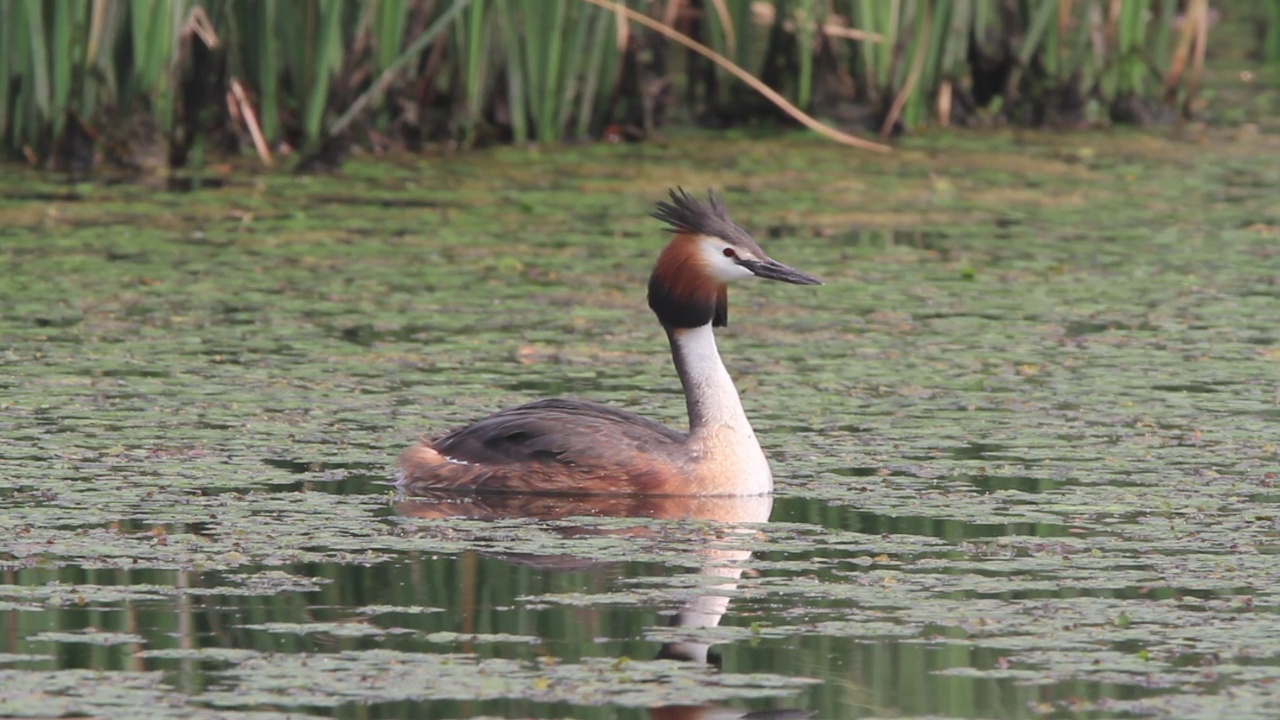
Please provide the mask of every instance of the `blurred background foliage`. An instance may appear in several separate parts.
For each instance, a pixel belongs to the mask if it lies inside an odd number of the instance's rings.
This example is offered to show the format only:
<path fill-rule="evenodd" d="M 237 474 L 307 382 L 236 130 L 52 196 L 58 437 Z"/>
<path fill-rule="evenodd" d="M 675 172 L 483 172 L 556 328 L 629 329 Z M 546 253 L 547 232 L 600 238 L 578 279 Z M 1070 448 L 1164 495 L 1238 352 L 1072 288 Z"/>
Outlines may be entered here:
<path fill-rule="evenodd" d="M 269 165 L 282 153 L 307 150 L 303 168 L 337 163 L 351 147 L 414 151 L 437 141 L 463 147 L 500 142 L 641 139 L 671 122 L 719 128 L 788 120 L 775 105 L 711 60 L 711 53 L 735 64 L 826 124 L 885 137 L 927 126 L 1012 124 L 1061 128 L 1178 121 L 1194 114 L 1212 27 L 1228 17 L 1256 31 L 1259 62 L 1280 63 L 1280 2 L 1211 4 L 1199 0 L 281 0 L 12 0 L 0 6 L 0 140 L 6 153 L 35 165 L 76 169 L 103 157 L 146 170 L 201 163 L 206 154 L 253 152 Z M 703 54 L 671 40 L 676 32 L 706 46 Z M 655 21 L 645 26 L 625 16 L 622 7 Z"/>

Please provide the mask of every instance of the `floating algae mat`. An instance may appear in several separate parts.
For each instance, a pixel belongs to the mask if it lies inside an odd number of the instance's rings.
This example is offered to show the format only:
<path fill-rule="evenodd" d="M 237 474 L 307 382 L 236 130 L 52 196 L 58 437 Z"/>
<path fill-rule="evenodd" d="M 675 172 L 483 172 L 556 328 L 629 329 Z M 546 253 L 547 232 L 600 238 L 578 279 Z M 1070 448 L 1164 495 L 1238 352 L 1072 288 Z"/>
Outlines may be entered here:
<path fill-rule="evenodd" d="M 75 184 L 10 168 L 0 188 L 0 715 L 30 717 L 688 718 L 696 708 L 812 712 L 818 717 L 1089 717 L 1262 718 L 1280 715 L 1280 192 L 1275 139 L 1179 143 L 1146 135 L 969 135 L 916 139 L 889 158 L 852 153 L 818 141 L 692 138 L 622 147 L 504 150 L 416 162 L 355 162 L 338 177 L 233 176 L 225 186 L 184 194 L 104 181 Z M 644 279 L 664 238 L 648 209 L 670 184 L 723 188 L 734 215 L 778 258 L 823 277 L 825 288 L 735 285 L 721 347 L 776 471 L 777 498 L 703 503 L 403 499 L 388 484 L 395 455 L 414 438 L 532 398 L 564 394 L 609 402 L 679 425 L 684 409 L 662 336 L 644 304 Z"/>

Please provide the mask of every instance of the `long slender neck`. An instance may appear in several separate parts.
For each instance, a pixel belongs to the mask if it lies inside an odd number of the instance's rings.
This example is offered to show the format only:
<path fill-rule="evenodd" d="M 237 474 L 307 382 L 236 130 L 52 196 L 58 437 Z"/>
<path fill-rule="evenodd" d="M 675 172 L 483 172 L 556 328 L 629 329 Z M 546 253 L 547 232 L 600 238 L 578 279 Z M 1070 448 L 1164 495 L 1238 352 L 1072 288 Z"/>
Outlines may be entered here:
<path fill-rule="evenodd" d="M 667 328 L 675 365 L 685 392 L 689 414 L 690 430 L 687 444 L 695 493 L 717 495 L 763 495 L 772 492 L 772 475 L 768 462 L 748 421 L 735 386 L 718 353 L 711 322 L 692 328 Z"/>
<path fill-rule="evenodd" d="M 696 328 L 667 328 L 675 366 L 685 392 L 689 417 L 691 438 L 719 427 L 727 427 L 739 432 L 749 434 L 753 443 L 754 437 L 735 386 L 719 355 L 712 327 L 710 323 Z"/>

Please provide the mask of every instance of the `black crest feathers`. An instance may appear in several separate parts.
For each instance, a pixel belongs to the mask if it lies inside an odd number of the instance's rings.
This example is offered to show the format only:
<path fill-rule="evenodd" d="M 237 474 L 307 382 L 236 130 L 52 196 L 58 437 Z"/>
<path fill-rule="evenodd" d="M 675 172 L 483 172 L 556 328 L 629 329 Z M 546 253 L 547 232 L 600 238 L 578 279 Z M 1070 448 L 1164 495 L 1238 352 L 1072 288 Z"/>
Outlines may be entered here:
<path fill-rule="evenodd" d="M 708 203 L 704 204 L 682 188 L 678 187 L 669 191 L 671 202 L 661 201 L 657 203 L 657 209 L 652 213 L 653 217 L 668 224 L 671 232 L 693 233 L 717 237 L 728 240 L 750 236 L 730 219 L 727 208 L 722 197 L 714 191 L 708 190 Z"/>
<path fill-rule="evenodd" d="M 730 220 L 724 200 L 714 191 L 708 191 L 708 202 L 704 204 L 680 187 L 669 191 L 670 202 L 659 202 L 652 216 L 670 225 L 669 230 L 678 235 L 663 252 L 650 278 L 648 298 L 649 305 L 666 328 L 692 328 L 710 324 L 715 327 L 724 326 L 728 321 L 727 288 L 723 282 L 718 282 L 707 272 L 706 263 L 700 256 L 703 243 L 694 236 L 715 237 L 763 256 L 748 233 Z"/>

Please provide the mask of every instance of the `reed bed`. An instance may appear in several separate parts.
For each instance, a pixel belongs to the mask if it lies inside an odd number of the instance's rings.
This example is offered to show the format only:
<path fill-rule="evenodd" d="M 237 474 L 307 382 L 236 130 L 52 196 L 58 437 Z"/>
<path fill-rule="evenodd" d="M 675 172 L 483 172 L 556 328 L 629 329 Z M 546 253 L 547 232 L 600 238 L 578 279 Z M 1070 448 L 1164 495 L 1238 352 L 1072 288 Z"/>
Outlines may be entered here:
<path fill-rule="evenodd" d="M 1209 39 L 1209 0 L 502 0 L 14 0 L 0 4 L 0 138 L 5 151 L 35 164 L 82 166 L 103 155 L 139 167 L 163 168 L 202 161 L 207 151 L 255 152 L 267 164 L 283 152 L 306 150 L 317 163 L 337 162 L 352 143 L 375 149 L 417 149 L 424 143 L 477 144 L 641 139 L 672 122 L 723 126 L 815 116 L 842 142 L 849 131 L 890 136 L 927 125 L 1021 124 L 1072 127 L 1118 122 L 1158 122 L 1186 116 L 1196 93 Z M 1280 56 L 1280 17 L 1269 3 L 1257 12 L 1268 22 L 1264 51 Z"/>

